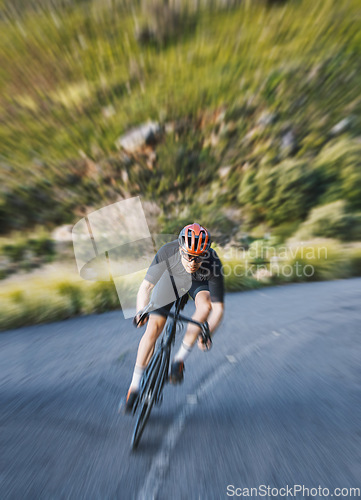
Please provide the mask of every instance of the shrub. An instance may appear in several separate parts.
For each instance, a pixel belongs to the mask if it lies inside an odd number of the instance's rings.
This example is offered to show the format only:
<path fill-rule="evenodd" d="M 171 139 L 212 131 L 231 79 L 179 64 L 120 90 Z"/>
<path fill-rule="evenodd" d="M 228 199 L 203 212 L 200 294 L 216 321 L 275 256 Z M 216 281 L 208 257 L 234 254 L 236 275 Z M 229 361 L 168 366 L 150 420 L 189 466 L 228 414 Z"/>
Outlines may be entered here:
<path fill-rule="evenodd" d="M 341 200 L 322 206 L 314 208 L 311 212 L 308 218 L 301 226 L 299 230 L 295 235 L 295 239 L 301 240 L 305 240 L 317 237 L 333 238 L 345 241 L 361 239 L 361 214 L 353 214 L 348 212 L 345 201 Z"/>
<path fill-rule="evenodd" d="M 288 159 L 273 167 L 262 166 L 258 170 L 254 169 L 247 172 L 242 180 L 238 196 L 240 204 L 244 205 L 254 221 L 266 221 L 273 225 L 278 225 L 282 223 L 302 219 L 306 216 L 310 208 L 316 204 L 320 193 L 319 178 L 319 173 L 308 165 L 305 161 L 293 160 Z"/>
<path fill-rule="evenodd" d="M 91 308 L 90 312 L 100 313 L 120 308 L 119 300 L 114 284 L 111 282 L 98 282 L 93 285 L 91 289 L 90 295 L 90 299 L 91 303 L 89 305 Z"/>
<path fill-rule="evenodd" d="M 58 290 L 59 294 L 63 296 L 68 298 L 70 302 L 72 310 L 72 314 L 78 314 L 82 312 L 84 300 L 83 297 L 83 293 L 80 286 L 74 284 L 69 282 L 65 282 L 58 285 Z"/>
<path fill-rule="evenodd" d="M 15 290 L 9 294 L 8 298 L 2 298 L 2 306 L 0 310 L 0 330 L 2 330 L 47 322 L 51 322 L 67 318 L 72 315 L 72 310 L 68 300 L 64 300 L 64 298 L 55 293 L 49 293 L 49 290 L 41 290 L 31 287 L 30 293 L 19 290 Z"/>
<path fill-rule="evenodd" d="M 276 238 L 277 243 L 283 243 L 296 232 L 300 224 L 297 220 L 296 222 L 285 222 L 282 224 L 272 229 L 271 234 L 272 232 L 272 237 Z"/>
<path fill-rule="evenodd" d="M 38 238 L 30 238 L 28 241 L 29 248 L 33 251 L 36 256 L 46 256 L 50 258 L 54 257 L 55 251 L 55 246 L 53 241 L 49 236 L 43 235 Z"/>
<path fill-rule="evenodd" d="M 346 251 L 338 242 L 330 240 L 325 240 L 310 245 L 305 248 L 301 246 L 293 247 L 291 258 L 283 265 L 292 267 L 292 274 L 287 276 L 286 281 L 311 281 L 330 280 L 352 277 L 352 267 Z M 308 268 L 306 272 L 306 265 Z"/>
<path fill-rule="evenodd" d="M 21 262 L 23 259 L 28 246 L 26 241 L 18 241 L 20 242 L 16 242 L 9 244 L 7 244 L 2 247 L 2 251 L 3 255 L 7 256 L 12 262 Z"/>
<path fill-rule="evenodd" d="M 361 276 L 361 248 L 359 247 L 352 247 L 354 248 L 350 248 L 347 254 L 350 264 L 352 268 L 352 276 Z"/>
<path fill-rule="evenodd" d="M 143 8 L 144 14 L 147 20 L 137 34 L 137 38 L 138 42 L 144 45 L 155 42 L 161 46 L 173 39 L 178 37 L 190 28 L 190 16 L 188 10 L 183 5 L 183 8 L 177 7 L 168 3 L 163 0 L 146 0 L 143 4 Z"/>
<path fill-rule="evenodd" d="M 239 260 L 241 261 L 224 261 L 223 263 L 225 274 L 224 282 L 226 291 L 230 292 L 243 291 L 260 288 L 261 284 L 260 281 L 254 278 L 252 274 L 247 269 L 246 262 Z"/>
<path fill-rule="evenodd" d="M 321 181 L 324 191 L 321 202 L 326 203 L 342 199 L 346 200 L 354 210 L 361 210 L 361 146 L 360 142 L 350 139 L 338 139 L 327 144 L 317 157 L 315 163 L 315 167 L 319 172 L 321 176 Z"/>

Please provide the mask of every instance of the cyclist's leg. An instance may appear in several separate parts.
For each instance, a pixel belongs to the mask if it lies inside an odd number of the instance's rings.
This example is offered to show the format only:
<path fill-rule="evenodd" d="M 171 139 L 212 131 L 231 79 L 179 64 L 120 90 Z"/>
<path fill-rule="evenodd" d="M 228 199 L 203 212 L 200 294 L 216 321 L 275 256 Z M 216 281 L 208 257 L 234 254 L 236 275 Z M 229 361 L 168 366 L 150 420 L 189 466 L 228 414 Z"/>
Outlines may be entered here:
<path fill-rule="evenodd" d="M 207 319 L 211 309 L 211 301 L 209 291 L 209 286 L 208 281 L 193 280 L 192 285 L 188 293 L 191 298 L 195 301 L 196 310 L 192 318 L 202 323 Z M 195 325 L 188 324 L 187 330 L 183 340 L 181 348 L 176 355 L 175 359 L 186 361 L 185 360 L 190 353 L 199 333 L 199 329 Z"/>
<path fill-rule="evenodd" d="M 194 325 L 188 324 L 187 330 L 180 348 L 176 354 L 172 363 L 170 380 L 174 383 L 180 383 L 183 379 L 184 363 L 190 354 L 199 334 L 199 328 Z M 208 288 L 208 283 L 200 283 L 195 282 L 192 286 L 189 293 L 193 299 L 194 298 L 196 306 L 196 310 L 192 317 L 194 319 L 199 322 L 203 322 L 206 321 L 211 310 L 211 305 L 210 294 Z"/>
<path fill-rule="evenodd" d="M 125 398 L 121 400 L 118 411 L 122 411 L 125 413 L 131 413 L 138 394 L 141 380 L 145 369 L 153 353 L 156 341 L 161 333 L 166 322 L 166 317 L 156 314 L 150 314 L 146 330 L 139 344 L 137 356 L 132 378 L 131 383 Z"/>
<path fill-rule="evenodd" d="M 166 317 L 156 314 L 150 314 L 146 330 L 139 344 L 137 356 L 136 361 L 136 366 L 146 367 L 154 351 L 155 344 L 159 336 L 163 330 L 164 326 L 166 322 Z"/>
<path fill-rule="evenodd" d="M 140 382 L 145 369 L 154 351 L 155 344 L 163 329 L 166 322 L 166 317 L 156 310 L 150 314 L 145 333 L 139 343 L 136 361 L 132 379 L 129 389 L 128 394 L 132 392 L 137 392 L 139 388 Z M 173 304 L 171 303 L 163 307 L 167 310 L 170 310 Z"/>
<path fill-rule="evenodd" d="M 206 321 L 212 309 L 210 294 L 209 290 L 203 289 L 198 289 L 195 293 L 195 302 L 196 310 L 192 317 L 195 321 L 202 322 Z M 189 346 L 193 346 L 197 339 L 200 332 L 199 328 L 196 325 L 188 324 L 187 330 L 183 340 L 183 343 Z"/>

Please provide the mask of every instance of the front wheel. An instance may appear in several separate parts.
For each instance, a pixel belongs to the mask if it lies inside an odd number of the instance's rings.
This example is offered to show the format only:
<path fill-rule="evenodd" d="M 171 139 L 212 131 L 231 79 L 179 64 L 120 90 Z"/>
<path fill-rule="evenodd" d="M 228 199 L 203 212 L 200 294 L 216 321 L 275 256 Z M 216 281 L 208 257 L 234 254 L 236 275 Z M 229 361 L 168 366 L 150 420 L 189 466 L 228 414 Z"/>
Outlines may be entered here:
<path fill-rule="evenodd" d="M 160 350 L 155 356 L 156 358 L 151 361 L 150 370 L 145 372 L 143 386 L 140 393 L 138 405 L 139 413 L 133 433 L 131 444 L 133 450 L 137 448 L 145 426 L 148 420 L 150 413 L 155 401 L 156 393 L 155 389 L 158 384 L 158 377 L 159 373 L 163 373 L 161 369 L 162 353 Z"/>

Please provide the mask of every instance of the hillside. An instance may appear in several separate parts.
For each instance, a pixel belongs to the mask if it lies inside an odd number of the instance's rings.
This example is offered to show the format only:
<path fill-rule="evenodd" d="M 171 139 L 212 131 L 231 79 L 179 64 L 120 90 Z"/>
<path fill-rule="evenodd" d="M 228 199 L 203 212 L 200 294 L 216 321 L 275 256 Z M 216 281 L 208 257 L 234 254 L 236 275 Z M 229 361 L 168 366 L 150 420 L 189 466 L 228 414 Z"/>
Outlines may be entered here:
<path fill-rule="evenodd" d="M 48 228 L 64 223 L 72 223 L 89 211 L 127 196 L 139 194 L 160 206 L 159 229 L 170 231 L 191 218 L 202 220 L 214 232 L 236 238 L 260 225 L 283 237 L 292 235 L 315 207 L 332 204 L 325 221 L 344 239 L 360 239 L 361 232 L 348 230 L 350 226 L 360 228 L 361 192 L 361 10 L 358 0 L 316 2 L 309 0 L 281 2 L 205 2 L 196 8 L 194 2 L 183 2 L 178 10 L 172 2 L 131 2 L 90 0 L 76 3 L 47 1 L 28 3 L 26 10 L 19 0 L 12 5 L 2 2 L 0 40 L 0 134 L 1 138 L 0 221 L 2 235 L 42 225 Z M 119 146 L 119 137 L 149 120 L 159 124 L 159 131 L 148 144 L 131 153 Z"/>

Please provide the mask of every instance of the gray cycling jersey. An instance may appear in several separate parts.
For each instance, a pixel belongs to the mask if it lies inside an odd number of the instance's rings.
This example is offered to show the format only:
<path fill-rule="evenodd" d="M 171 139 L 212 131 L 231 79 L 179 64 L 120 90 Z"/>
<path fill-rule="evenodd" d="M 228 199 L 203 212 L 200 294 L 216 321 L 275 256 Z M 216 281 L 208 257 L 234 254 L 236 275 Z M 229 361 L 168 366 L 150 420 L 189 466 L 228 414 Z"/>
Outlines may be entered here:
<path fill-rule="evenodd" d="M 195 286 L 195 281 L 201 284 L 207 284 L 210 292 L 212 302 L 223 302 L 224 298 L 224 285 L 222 265 L 217 253 L 211 248 L 202 261 L 200 268 L 195 272 L 191 274 L 187 273 L 181 261 L 181 256 L 179 252 L 179 244 L 177 239 L 162 246 L 155 256 L 146 274 L 145 279 L 155 285 L 159 282 L 164 272 L 168 269 L 169 273 L 174 277 L 177 284 L 181 283 L 180 287 L 184 288 L 187 290 Z"/>

